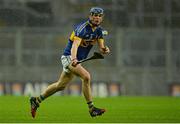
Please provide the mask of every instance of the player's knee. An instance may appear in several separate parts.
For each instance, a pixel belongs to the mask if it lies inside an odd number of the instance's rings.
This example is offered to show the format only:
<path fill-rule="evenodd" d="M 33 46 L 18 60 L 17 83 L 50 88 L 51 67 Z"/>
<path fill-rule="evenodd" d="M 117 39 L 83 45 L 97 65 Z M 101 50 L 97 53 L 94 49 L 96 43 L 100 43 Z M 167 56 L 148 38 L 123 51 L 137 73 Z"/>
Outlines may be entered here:
<path fill-rule="evenodd" d="M 91 77 L 89 73 L 87 73 L 87 74 L 83 76 L 83 80 L 85 83 L 89 83 L 91 79 Z"/>

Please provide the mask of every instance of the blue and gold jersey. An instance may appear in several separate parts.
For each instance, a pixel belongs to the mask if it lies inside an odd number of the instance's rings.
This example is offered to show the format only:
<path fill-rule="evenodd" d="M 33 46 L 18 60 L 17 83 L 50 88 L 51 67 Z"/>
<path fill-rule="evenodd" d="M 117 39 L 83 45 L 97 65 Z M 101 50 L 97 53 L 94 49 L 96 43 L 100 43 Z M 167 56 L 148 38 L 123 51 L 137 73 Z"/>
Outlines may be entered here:
<path fill-rule="evenodd" d="M 68 43 L 64 51 L 63 55 L 68 56 L 66 55 L 71 55 L 71 51 L 72 45 L 74 41 L 75 38 L 79 38 L 82 39 L 77 51 L 77 59 L 80 60 L 85 59 L 88 55 L 90 51 L 93 46 L 94 45 L 95 45 L 98 40 L 103 39 L 103 32 L 102 34 L 103 29 L 101 27 L 97 27 L 94 31 L 90 24 L 89 20 L 86 21 L 84 21 L 79 24 L 75 26 L 74 25 L 74 29 L 68 41 Z"/>

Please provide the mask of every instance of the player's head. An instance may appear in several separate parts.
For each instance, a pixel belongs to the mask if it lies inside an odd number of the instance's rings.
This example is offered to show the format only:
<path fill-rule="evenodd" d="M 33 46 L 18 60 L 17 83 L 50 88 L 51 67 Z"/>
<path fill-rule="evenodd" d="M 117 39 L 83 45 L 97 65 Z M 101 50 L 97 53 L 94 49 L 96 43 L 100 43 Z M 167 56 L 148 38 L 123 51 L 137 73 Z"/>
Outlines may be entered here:
<path fill-rule="evenodd" d="M 98 7 L 93 7 L 90 9 L 90 13 L 89 17 L 90 23 L 94 26 L 98 26 L 102 23 L 104 14 L 104 10 L 102 8 Z"/>

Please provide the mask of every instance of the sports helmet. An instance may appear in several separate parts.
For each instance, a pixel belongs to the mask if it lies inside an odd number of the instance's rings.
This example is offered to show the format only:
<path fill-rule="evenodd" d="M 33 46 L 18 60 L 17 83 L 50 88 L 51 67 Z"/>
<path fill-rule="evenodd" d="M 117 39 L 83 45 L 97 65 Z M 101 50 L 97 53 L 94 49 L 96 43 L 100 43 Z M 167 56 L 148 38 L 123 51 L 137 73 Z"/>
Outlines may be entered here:
<path fill-rule="evenodd" d="M 104 10 L 102 8 L 98 7 L 93 7 L 90 9 L 90 13 L 91 15 L 98 14 L 102 14 L 103 15 L 104 14 Z"/>

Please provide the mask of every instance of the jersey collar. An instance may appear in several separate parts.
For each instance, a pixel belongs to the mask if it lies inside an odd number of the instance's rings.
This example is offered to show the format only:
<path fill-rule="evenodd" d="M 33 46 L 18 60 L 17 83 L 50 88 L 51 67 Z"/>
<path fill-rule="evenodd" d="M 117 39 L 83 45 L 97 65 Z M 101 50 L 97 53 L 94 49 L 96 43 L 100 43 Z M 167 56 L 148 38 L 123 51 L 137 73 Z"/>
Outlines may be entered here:
<path fill-rule="evenodd" d="M 88 21 L 88 23 L 91 27 L 93 31 L 94 32 L 98 27 L 99 29 L 99 25 L 95 27 L 91 24 L 90 20 L 88 19 L 87 23 Z"/>

